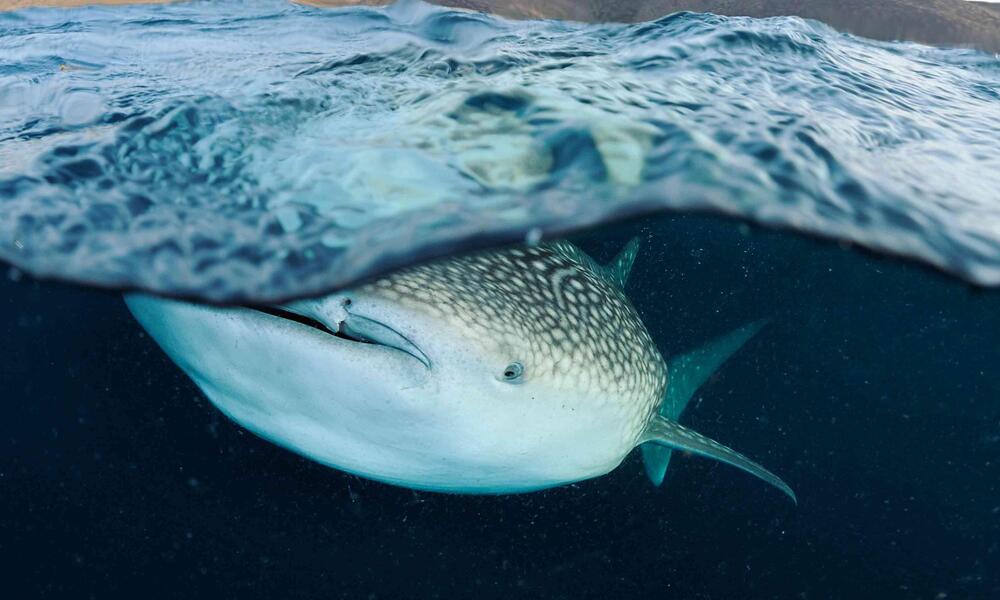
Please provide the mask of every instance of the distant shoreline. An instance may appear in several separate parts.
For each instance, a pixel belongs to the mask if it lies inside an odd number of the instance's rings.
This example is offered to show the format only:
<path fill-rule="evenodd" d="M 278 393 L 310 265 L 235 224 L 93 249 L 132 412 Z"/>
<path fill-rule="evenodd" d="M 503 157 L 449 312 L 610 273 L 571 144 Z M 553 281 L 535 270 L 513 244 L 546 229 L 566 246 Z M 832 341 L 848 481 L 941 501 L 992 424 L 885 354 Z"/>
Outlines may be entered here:
<path fill-rule="evenodd" d="M 59 7 L 68 8 L 85 6 L 90 5 L 111 5 L 167 3 L 171 0 L 0 0 L 0 11 L 6 11 L 32 7 Z"/>
<path fill-rule="evenodd" d="M 1000 14 L 1000 2 L 985 2 L 974 0 L 969 0 L 972 4 L 997 12 L 997 14 Z"/>
<path fill-rule="evenodd" d="M 451 7 L 491 12 L 510 18 L 552 18 L 592 22 L 603 21 L 632 22 L 652 20 L 671 13 L 686 10 L 733 16 L 767 17 L 787 15 L 819 20 L 841 31 L 877 40 L 891 41 L 904 40 L 934 45 L 976 48 L 987 52 L 1000 53 L 1000 5 L 971 0 L 646 0 L 430 0 L 434 3 Z M 109 5 L 165 3 L 171 0 L 0 0 L 0 11 L 40 6 L 51 7 L 76 7 L 95 4 Z M 319 6 L 378 5 L 388 4 L 389 0 L 303 0 L 308 4 Z"/>

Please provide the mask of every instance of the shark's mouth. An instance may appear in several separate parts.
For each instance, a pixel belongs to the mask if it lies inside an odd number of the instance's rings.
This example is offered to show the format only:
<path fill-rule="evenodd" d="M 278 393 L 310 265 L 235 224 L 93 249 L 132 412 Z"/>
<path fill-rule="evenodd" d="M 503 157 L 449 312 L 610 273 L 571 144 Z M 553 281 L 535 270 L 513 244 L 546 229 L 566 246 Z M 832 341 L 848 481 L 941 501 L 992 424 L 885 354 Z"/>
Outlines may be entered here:
<path fill-rule="evenodd" d="M 295 322 L 299 324 L 319 331 L 325 334 L 350 342 L 383 346 L 403 352 L 418 360 L 427 368 L 431 368 L 431 363 L 424 352 L 410 340 L 388 325 L 364 316 L 349 314 L 338 326 L 336 330 L 311 317 L 281 308 L 270 306 L 260 306 L 253 309 L 274 317 Z"/>
<path fill-rule="evenodd" d="M 279 308 L 267 306 L 258 306 L 253 309 L 278 318 L 296 322 L 329 335 L 350 341 L 365 343 L 372 343 L 366 340 L 351 337 L 340 331 L 333 331 L 323 323 L 307 316 Z"/>

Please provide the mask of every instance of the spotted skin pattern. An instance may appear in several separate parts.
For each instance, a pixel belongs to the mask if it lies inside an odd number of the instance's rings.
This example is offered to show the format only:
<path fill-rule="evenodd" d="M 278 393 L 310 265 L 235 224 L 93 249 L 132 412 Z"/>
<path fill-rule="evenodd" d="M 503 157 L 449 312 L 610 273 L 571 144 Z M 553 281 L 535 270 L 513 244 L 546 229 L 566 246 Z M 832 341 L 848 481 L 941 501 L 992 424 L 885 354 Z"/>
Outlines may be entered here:
<path fill-rule="evenodd" d="M 637 313 L 621 289 L 588 257 L 567 243 L 492 251 L 435 262 L 396 272 L 363 288 L 363 292 L 443 319 L 467 333 L 469 344 L 491 348 L 498 356 L 522 363 L 524 382 L 543 380 L 549 389 L 571 392 L 582 400 L 618 412 L 622 438 L 634 444 L 657 409 L 667 384 L 667 367 Z"/>

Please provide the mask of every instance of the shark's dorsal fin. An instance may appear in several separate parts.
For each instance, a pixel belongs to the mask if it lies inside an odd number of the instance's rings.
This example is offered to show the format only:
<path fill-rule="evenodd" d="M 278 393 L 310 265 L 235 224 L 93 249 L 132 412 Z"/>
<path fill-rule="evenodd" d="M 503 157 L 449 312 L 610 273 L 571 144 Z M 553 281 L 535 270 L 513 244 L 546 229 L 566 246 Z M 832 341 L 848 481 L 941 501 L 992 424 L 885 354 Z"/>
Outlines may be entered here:
<path fill-rule="evenodd" d="M 693 395 L 718 368 L 761 329 L 766 324 L 766 320 L 760 320 L 746 325 L 714 340 L 686 354 L 675 357 L 668 361 L 668 385 L 658 412 L 662 416 L 672 421 L 677 421 Z M 641 449 L 646 473 L 654 485 L 658 486 L 662 484 L 671 456 L 671 448 L 656 444 L 644 444 Z"/>
<path fill-rule="evenodd" d="M 607 278 L 615 283 L 620 289 L 624 289 L 626 283 L 629 276 L 638 252 L 640 243 L 638 237 L 633 237 L 619 253 L 614 260 L 603 268 L 604 273 Z"/>
<path fill-rule="evenodd" d="M 639 238 L 637 237 L 631 240 L 608 265 L 602 265 L 571 243 L 564 241 L 553 242 L 549 246 L 553 251 L 565 257 L 583 264 L 586 268 L 621 290 L 624 288 L 638 252 L 639 246 Z"/>
<path fill-rule="evenodd" d="M 681 450 L 729 464 L 757 477 L 781 490 L 797 503 L 794 491 L 781 479 L 763 467 L 737 452 L 717 442 L 662 416 L 657 415 L 648 424 L 641 439 L 644 444 L 656 444 L 672 450 Z"/>

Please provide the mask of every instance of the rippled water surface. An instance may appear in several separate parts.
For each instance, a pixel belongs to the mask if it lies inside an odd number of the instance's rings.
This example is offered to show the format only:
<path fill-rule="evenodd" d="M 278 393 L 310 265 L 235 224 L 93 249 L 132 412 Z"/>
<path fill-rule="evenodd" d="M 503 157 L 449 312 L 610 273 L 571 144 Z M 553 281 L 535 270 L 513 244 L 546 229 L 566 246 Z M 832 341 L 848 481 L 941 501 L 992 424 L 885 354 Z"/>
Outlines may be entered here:
<path fill-rule="evenodd" d="M 0 14 L 0 257 L 31 273 L 115 287 L 136 287 L 215 300 L 264 300 L 323 291 L 430 256 L 582 228 L 602 221 L 669 208 L 721 212 L 914 257 L 981 284 L 1000 285 L 1000 61 L 979 52 L 860 40 L 794 17 L 758 20 L 685 13 L 634 26 L 512 21 L 407 2 L 387 8 L 316 9 L 277 1 L 228 1 L 71 10 L 39 9 Z"/>

